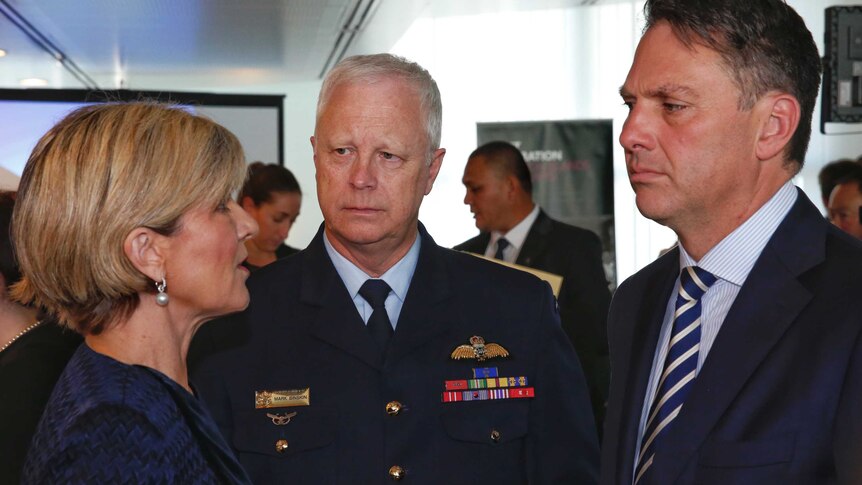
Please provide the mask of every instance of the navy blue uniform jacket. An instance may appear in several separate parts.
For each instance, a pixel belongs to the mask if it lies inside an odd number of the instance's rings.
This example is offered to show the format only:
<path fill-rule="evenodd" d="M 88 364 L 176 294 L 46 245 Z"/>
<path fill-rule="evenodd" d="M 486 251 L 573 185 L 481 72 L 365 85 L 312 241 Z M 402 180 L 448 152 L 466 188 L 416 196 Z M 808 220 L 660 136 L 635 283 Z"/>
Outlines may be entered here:
<path fill-rule="evenodd" d="M 737 296 L 679 414 L 665 436 L 670 456 L 657 457 L 651 471 L 655 484 L 862 484 L 862 291 L 862 244 L 828 224 L 800 190 L 798 200 L 767 244 Z M 613 298 L 609 321 L 612 380 L 602 459 L 602 484 L 631 484 L 637 430 L 660 327 L 679 269 L 679 254 L 676 248 L 623 283 Z"/>
<path fill-rule="evenodd" d="M 398 465 L 406 471 L 405 483 L 428 484 L 491 483 L 502 484 L 595 483 L 598 478 L 598 451 L 584 378 L 574 351 L 561 329 L 550 287 L 532 276 L 437 246 L 420 224 L 421 247 L 418 264 L 386 355 L 381 357 L 323 246 L 322 229 L 306 250 L 261 269 L 250 278 L 251 304 L 244 313 L 203 327 L 192 346 L 194 383 L 255 483 L 373 484 L 390 482 L 389 468 Z M 526 376 L 536 398 L 443 403 L 444 381 L 472 378 L 473 367 L 497 367 L 501 378 Z M 474 360 L 453 360 L 449 354 L 474 335 L 507 348 L 511 356 L 478 363 Z M 273 409 L 255 409 L 255 392 L 309 388 L 311 405 Z M 278 425 L 267 414 L 296 412 L 288 424 Z M 396 400 L 404 406 L 397 415 L 388 415 L 385 405 Z M 283 439 L 281 453 L 275 447 Z"/>
<path fill-rule="evenodd" d="M 558 297 L 562 328 L 573 343 L 585 374 L 590 392 L 592 405 L 598 428 L 602 425 L 604 416 L 610 377 L 606 324 L 610 298 L 610 294 L 602 263 L 602 249 L 600 240 L 593 232 L 557 221 L 540 211 L 538 217 L 531 227 L 516 260 L 517 264 L 563 276 L 563 282 Z M 490 233 L 485 232 L 453 248 L 483 255 L 490 240 Z"/>

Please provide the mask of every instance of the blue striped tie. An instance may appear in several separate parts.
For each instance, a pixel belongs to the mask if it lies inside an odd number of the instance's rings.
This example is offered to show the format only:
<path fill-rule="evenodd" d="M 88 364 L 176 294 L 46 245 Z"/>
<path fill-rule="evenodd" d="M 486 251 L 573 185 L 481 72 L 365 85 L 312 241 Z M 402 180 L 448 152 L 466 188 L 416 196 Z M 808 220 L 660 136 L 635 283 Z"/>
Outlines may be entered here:
<path fill-rule="evenodd" d="M 644 473 L 651 467 L 662 436 L 679 413 L 692 386 L 696 375 L 701 335 L 701 297 L 717 279 L 714 275 L 696 266 L 684 267 L 680 277 L 680 290 L 676 302 L 673 327 L 666 360 L 655 397 L 651 406 L 642 440 L 635 481 L 635 485 L 644 477 Z"/>

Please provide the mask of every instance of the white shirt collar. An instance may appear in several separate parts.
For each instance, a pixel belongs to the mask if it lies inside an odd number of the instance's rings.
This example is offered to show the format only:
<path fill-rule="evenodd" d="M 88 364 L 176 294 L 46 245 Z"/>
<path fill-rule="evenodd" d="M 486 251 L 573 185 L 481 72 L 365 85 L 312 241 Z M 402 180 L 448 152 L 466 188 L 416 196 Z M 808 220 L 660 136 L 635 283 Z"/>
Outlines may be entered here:
<path fill-rule="evenodd" d="M 510 244 L 515 250 L 516 256 L 520 251 L 532 226 L 538 217 L 540 209 L 538 205 L 534 204 L 533 208 L 529 214 L 505 234 L 498 231 L 492 231 L 489 243 L 489 247 L 496 248 L 496 241 L 504 236 Z"/>
<path fill-rule="evenodd" d="M 416 239 L 404 257 L 380 276 L 390 287 L 401 303 L 405 300 L 418 260 L 421 244 L 421 237 L 417 232 Z M 366 273 L 342 255 L 332 246 L 324 231 L 324 246 L 337 272 L 346 286 L 351 299 L 355 299 L 363 283 L 372 277 Z"/>
<path fill-rule="evenodd" d="M 742 286 L 761 253 L 777 228 L 784 219 L 798 197 L 798 193 L 792 182 L 788 181 L 759 209 L 747 220 L 707 252 L 699 262 L 694 261 L 680 243 L 680 267 L 697 265 L 721 279 L 738 286 Z"/>

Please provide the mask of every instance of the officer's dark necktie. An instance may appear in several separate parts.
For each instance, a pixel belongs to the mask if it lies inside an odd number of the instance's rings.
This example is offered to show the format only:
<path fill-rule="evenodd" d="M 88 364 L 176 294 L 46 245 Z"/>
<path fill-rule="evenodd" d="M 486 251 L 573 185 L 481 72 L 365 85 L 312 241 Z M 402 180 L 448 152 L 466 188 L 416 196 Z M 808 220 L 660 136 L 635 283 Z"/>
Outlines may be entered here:
<path fill-rule="evenodd" d="M 496 244 L 497 246 L 496 251 L 494 257 L 500 260 L 505 260 L 504 255 L 504 251 L 509 245 L 510 247 L 510 243 L 506 238 L 501 237 L 501 238 L 497 240 Z"/>
<path fill-rule="evenodd" d="M 635 484 L 649 475 L 648 471 L 652 465 L 657 449 L 660 449 L 662 436 L 680 412 L 686 397 L 694 383 L 696 374 L 701 336 L 701 298 L 717 279 L 714 275 L 696 266 L 688 266 L 683 269 L 680 276 L 680 290 L 676 300 L 673 324 L 667 355 L 654 400 L 651 406 L 644 431 L 635 477 Z M 673 459 L 665 455 L 664 459 Z"/>
<path fill-rule="evenodd" d="M 371 306 L 373 310 L 371 315 L 367 323 L 367 329 L 382 351 L 385 351 L 387 343 L 394 332 L 385 307 L 385 301 L 391 289 L 385 281 L 378 279 L 367 279 L 358 292 Z"/>

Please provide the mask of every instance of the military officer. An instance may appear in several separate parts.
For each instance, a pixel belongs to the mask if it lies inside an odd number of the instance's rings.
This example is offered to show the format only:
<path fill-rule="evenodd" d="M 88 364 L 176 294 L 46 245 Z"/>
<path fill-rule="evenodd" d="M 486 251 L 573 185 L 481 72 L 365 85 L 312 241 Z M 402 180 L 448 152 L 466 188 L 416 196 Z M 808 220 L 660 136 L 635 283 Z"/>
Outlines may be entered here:
<path fill-rule="evenodd" d="M 421 484 L 458 483 L 596 483 L 599 451 L 585 380 L 574 351 L 563 331 L 550 288 L 535 277 L 438 246 L 418 220 L 419 204 L 431 190 L 446 152 L 440 146 L 442 102 L 435 82 L 422 66 L 390 54 L 350 57 L 337 64 L 324 79 L 319 99 L 313 145 L 318 197 L 325 222 L 307 250 L 263 268 L 250 278 L 251 305 L 242 313 L 204 328 L 192 347 L 193 382 L 255 483 L 386 483 L 392 480 Z"/>

